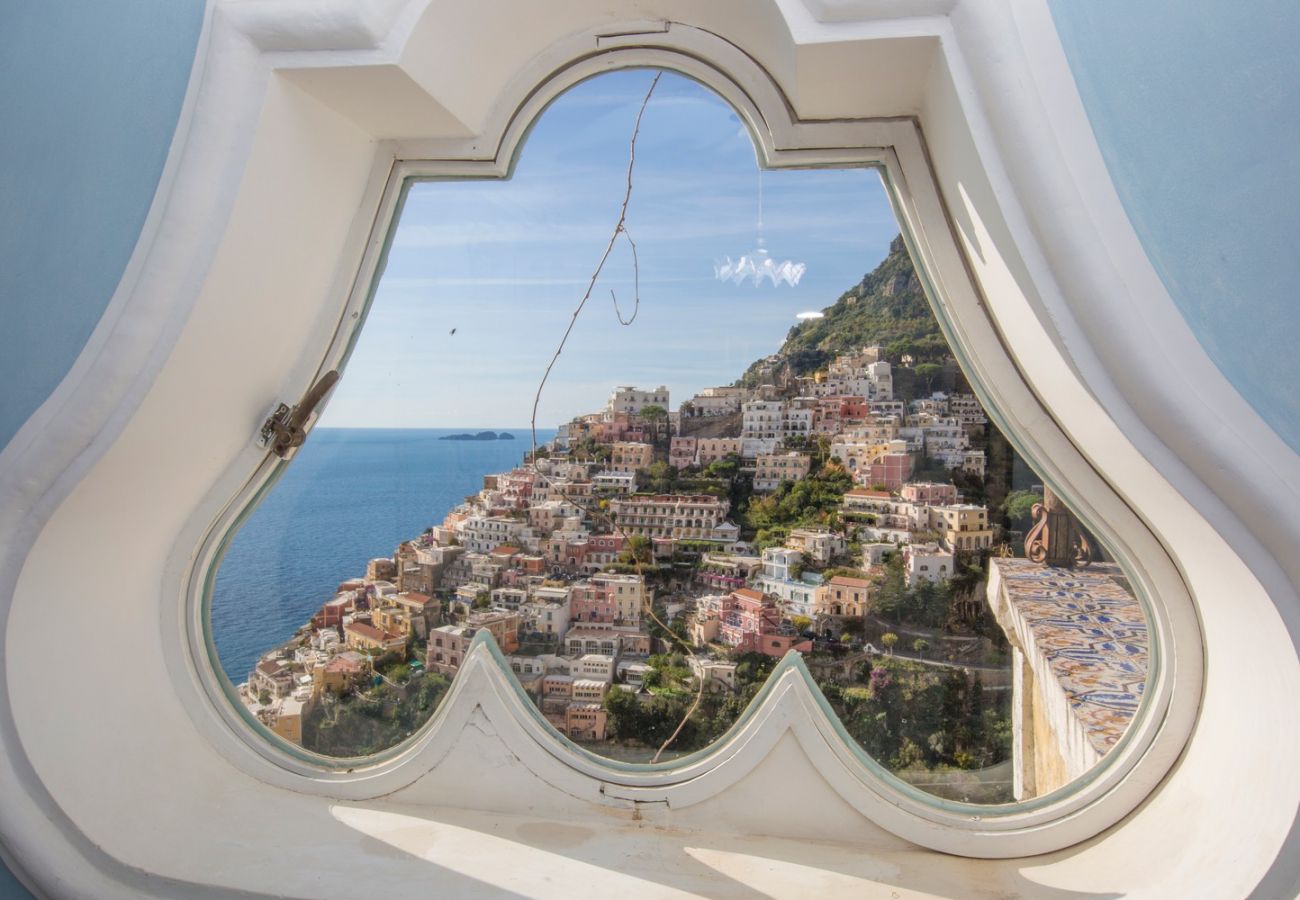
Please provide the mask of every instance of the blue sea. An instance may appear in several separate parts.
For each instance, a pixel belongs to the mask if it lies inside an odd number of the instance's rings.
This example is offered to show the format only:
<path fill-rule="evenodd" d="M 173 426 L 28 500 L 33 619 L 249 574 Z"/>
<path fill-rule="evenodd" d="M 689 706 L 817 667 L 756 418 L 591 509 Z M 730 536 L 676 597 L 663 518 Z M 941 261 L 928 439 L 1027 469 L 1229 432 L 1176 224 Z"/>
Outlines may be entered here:
<path fill-rule="evenodd" d="M 211 628 L 222 666 L 234 683 L 242 682 L 262 653 L 288 639 L 333 594 L 340 581 L 363 575 L 370 558 L 392 555 L 396 545 L 441 522 L 447 511 L 482 487 L 483 475 L 507 470 L 521 462 L 531 443 L 528 429 L 507 429 L 517 440 L 479 441 L 446 441 L 440 436 L 483 429 L 315 429 L 285 472 L 235 536 L 218 570 L 211 607 Z M 538 430 L 538 445 L 554 438 L 554 429 Z"/>

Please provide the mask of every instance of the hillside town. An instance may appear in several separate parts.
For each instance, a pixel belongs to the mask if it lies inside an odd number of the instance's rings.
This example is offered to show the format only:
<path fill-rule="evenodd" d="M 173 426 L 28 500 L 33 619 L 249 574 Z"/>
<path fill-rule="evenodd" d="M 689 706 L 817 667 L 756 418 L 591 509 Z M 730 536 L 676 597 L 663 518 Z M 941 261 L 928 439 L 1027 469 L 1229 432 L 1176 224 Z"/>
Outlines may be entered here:
<path fill-rule="evenodd" d="M 398 742 L 429 717 L 456 675 L 474 635 L 487 630 L 547 721 L 569 739 L 628 760 L 646 760 L 671 735 L 702 685 L 704 698 L 668 751 L 676 755 L 705 746 L 734 722 L 780 656 L 799 652 L 841 717 L 879 707 L 881 726 L 849 732 L 895 769 L 974 768 L 996 764 L 1007 757 L 1009 684 L 1004 641 L 983 610 L 982 585 L 988 555 L 1009 538 L 984 506 L 958 487 L 984 484 L 989 424 L 975 396 L 953 390 L 898 397 L 894 383 L 897 362 L 875 344 L 838 355 L 822 370 L 751 387 L 725 386 L 703 390 L 672 411 L 667 387 L 617 386 L 599 411 L 576 417 L 514 469 L 485 476 L 482 489 L 341 585 L 289 642 L 263 655 L 238 691 L 248 710 L 281 738 L 329 756 L 361 756 Z M 904 701 L 944 708 L 945 723 L 911 727 Z"/>

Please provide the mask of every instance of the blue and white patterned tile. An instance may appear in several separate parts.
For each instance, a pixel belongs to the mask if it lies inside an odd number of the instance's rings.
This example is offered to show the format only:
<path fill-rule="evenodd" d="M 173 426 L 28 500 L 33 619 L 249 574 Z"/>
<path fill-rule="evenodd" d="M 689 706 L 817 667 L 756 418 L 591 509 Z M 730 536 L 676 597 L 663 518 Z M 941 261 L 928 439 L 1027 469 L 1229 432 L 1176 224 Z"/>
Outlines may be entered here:
<path fill-rule="evenodd" d="M 993 562 L 999 569 L 1009 607 L 1028 629 L 1034 647 L 1065 692 L 1074 713 L 1097 752 L 1104 755 L 1119 741 L 1140 706 L 1149 667 L 1149 630 L 1139 602 L 1119 567 L 1111 563 L 1095 563 L 1083 569 L 1067 570 L 1043 566 L 1024 559 L 998 559 Z"/>

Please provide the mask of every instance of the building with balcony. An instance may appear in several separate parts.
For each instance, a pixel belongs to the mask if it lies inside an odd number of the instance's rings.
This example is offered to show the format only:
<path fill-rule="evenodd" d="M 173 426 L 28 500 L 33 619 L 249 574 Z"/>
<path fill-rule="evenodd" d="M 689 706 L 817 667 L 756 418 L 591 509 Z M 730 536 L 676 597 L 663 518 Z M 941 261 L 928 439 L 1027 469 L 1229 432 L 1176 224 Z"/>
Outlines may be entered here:
<path fill-rule="evenodd" d="M 767 492 L 776 490 L 782 482 L 798 482 L 808 475 L 811 463 L 810 456 L 805 453 L 790 451 L 781 453 L 759 454 L 756 460 L 756 469 L 753 482 L 755 492 Z"/>
<path fill-rule="evenodd" d="M 717 540 L 716 529 L 724 523 L 729 504 L 726 500 L 707 495 L 661 495 L 639 494 L 624 498 L 615 498 L 610 501 L 610 510 L 619 529 L 626 534 L 654 538 L 666 537 L 681 540 Z"/>
<path fill-rule="evenodd" d="M 345 644 L 348 648 L 377 654 L 390 653 L 405 654 L 409 639 L 406 634 L 389 632 L 363 622 L 352 622 L 343 627 Z"/>
<path fill-rule="evenodd" d="M 872 585 L 869 580 L 840 575 L 832 577 L 829 581 L 819 587 L 817 593 L 815 615 L 837 618 L 860 618 L 869 611 Z"/>
<path fill-rule="evenodd" d="M 738 458 L 742 453 L 742 442 L 740 438 L 706 438 L 702 437 L 697 439 L 697 445 L 696 456 L 698 465 L 705 467 L 711 463 L 733 457 Z"/>
<path fill-rule="evenodd" d="M 670 404 L 670 395 L 667 387 L 661 385 L 651 390 L 643 390 L 630 386 L 620 386 L 615 388 L 608 399 L 605 409 L 608 414 L 623 413 L 634 416 L 639 415 L 646 406 L 658 406 L 668 411 Z"/>
<path fill-rule="evenodd" d="M 431 630 L 427 644 L 425 666 L 427 671 L 454 676 L 463 662 L 473 638 L 473 630 L 464 626 L 446 625 Z"/>
<path fill-rule="evenodd" d="M 671 439 L 668 460 L 669 465 L 678 469 L 684 469 L 696 464 L 698 444 L 698 439 L 694 437 L 675 436 Z"/>
<path fill-rule="evenodd" d="M 605 740 L 608 714 L 601 702 L 580 702 L 576 700 L 565 706 L 563 733 L 572 740 L 583 742 L 596 742 Z"/>
<path fill-rule="evenodd" d="M 653 446 L 648 443 L 624 441 L 618 441 L 612 445 L 610 462 L 607 467 L 608 474 L 633 474 L 640 470 L 648 469 L 653 461 Z"/>

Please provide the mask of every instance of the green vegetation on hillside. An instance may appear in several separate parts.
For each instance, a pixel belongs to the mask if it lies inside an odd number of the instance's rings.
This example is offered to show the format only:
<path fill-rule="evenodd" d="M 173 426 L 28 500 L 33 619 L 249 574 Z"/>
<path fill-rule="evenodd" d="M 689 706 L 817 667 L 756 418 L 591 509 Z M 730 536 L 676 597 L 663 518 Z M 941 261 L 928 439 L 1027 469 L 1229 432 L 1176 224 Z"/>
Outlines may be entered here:
<path fill-rule="evenodd" d="M 746 507 L 737 518 L 742 528 L 742 536 L 754 538 L 760 547 L 781 544 L 792 528 L 803 526 L 835 527 L 838 523 L 838 515 L 843 496 L 853 485 L 852 477 L 839 465 L 827 465 L 819 472 L 798 482 L 784 482 L 772 493 L 752 497 Z"/>
<path fill-rule="evenodd" d="M 785 367 L 793 375 L 807 375 L 825 367 L 839 354 L 877 343 L 885 348 L 887 358 L 898 362 L 904 355 L 911 355 L 916 363 L 943 366 L 951 355 L 900 236 L 892 242 L 888 256 L 858 284 L 848 290 L 831 306 L 823 310 L 824 318 L 803 322 L 792 329 L 778 355 L 777 368 Z M 771 373 L 764 374 L 765 359 L 750 366 L 738 383 L 752 387 L 772 379 Z M 932 383 L 937 372 L 928 369 Z"/>
<path fill-rule="evenodd" d="M 991 696 L 986 693 L 978 674 L 972 677 L 958 668 L 939 669 L 906 659 L 879 657 L 863 663 L 863 671 L 853 685 L 825 681 L 819 686 L 849 733 L 866 752 L 895 772 L 985 769 L 1011 758 L 1011 723 L 1009 713 L 1009 696 L 1005 691 Z M 1009 785 L 989 786 L 977 797 L 959 797 L 984 802 L 1009 802 Z"/>
<path fill-rule="evenodd" d="M 314 706 L 304 722 L 303 748 L 328 756 L 341 757 L 369 755 L 389 748 L 407 737 L 429 720 L 450 686 L 450 679 L 438 673 L 427 673 L 409 679 L 405 684 L 395 687 L 383 682 L 364 693 L 353 693 L 338 699 L 326 694 L 324 700 Z"/>

